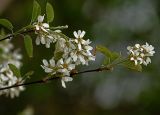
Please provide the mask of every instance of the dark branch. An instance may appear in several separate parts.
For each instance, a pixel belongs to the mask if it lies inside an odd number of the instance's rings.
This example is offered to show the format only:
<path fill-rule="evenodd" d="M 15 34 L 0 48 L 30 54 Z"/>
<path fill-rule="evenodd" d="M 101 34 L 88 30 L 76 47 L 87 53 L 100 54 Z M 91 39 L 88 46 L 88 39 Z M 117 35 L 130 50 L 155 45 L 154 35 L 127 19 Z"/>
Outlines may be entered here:
<path fill-rule="evenodd" d="M 0 90 L 3 90 L 17 87 L 22 86 L 27 86 L 35 84 L 44 84 L 49 82 L 47 81 L 51 81 L 56 79 L 60 79 L 62 77 L 45 77 L 47 78 L 43 79 L 31 82 L 18 84 L 13 85 L 8 87 L 0 88 Z M 100 68 L 89 70 L 84 71 L 80 72 L 75 72 L 71 73 L 71 75 L 69 76 L 74 77 L 76 75 L 87 73 L 96 72 L 107 71 L 113 69 L 109 67 L 102 67 Z"/>
<path fill-rule="evenodd" d="M 17 35 L 30 33 L 34 31 L 34 29 L 28 29 L 30 30 L 25 30 L 18 33 L 16 33 L 10 34 L 5 37 L 1 39 L 0 38 L 0 42 L 6 40 L 6 39 L 10 39 L 16 36 Z"/>

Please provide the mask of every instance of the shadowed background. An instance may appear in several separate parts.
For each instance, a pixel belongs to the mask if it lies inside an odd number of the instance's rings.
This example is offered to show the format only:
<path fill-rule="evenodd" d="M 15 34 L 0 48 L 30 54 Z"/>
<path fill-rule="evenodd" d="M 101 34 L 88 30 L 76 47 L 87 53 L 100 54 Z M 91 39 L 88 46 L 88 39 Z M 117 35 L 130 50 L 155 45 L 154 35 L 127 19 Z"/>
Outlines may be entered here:
<path fill-rule="evenodd" d="M 19 114 L 24 115 L 26 111 L 35 115 L 136 115 L 160 115 L 160 75 L 159 66 L 160 62 L 159 58 L 160 54 L 159 55 L 160 18 L 160 0 L 83 0 L 48 0 L 53 5 L 55 13 L 55 18 L 51 26 L 69 25 L 69 29 L 62 31 L 70 37 L 73 37 L 73 31 L 78 30 L 85 30 L 87 34 L 85 38 L 93 40 L 92 45 L 94 46 L 97 44 L 103 44 L 113 50 L 120 52 L 125 56 L 127 52 L 126 47 L 129 45 L 133 45 L 137 43 L 145 44 L 146 41 L 156 47 L 156 54 L 152 59 L 152 63 L 148 67 L 144 67 L 143 73 L 131 71 L 120 67 L 116 67 L 113 72 L 91 73 L 79 76 L 74 79 L 73 82 L 67 83 L 67 89 L 63 89 L 59 80 L 56 80 L 50 83 L 43 85 L 35 85 L 27 87 L 25 91 L 20 94 L 20 97 L 12 99 L 1 96 L 0 99 L 0 115 L 15 115 Z M 30 23 L 33 0 L 0 0 L 0 18 L 7 18 L 13 23 L 15 31 Z M 34 70 L 35 73 L 29 81 L 35 80 L 43 78 L 45 74 L 43 70 L 40 66 L 42 58 L 50 59 L 53 53 L 53 49 L 47 49 L 43 46 L 36 46 L 34 42 L 34 58 L 28 58 L 24 48 L 23 39 L 21 38 L 17 38 L 12 40 L 16 48 L 20 48 L 23 55 L 23 63 L 22 72 L 24 73 L 30 70 Z M 79 67 L 79 70 L 89 69 L 99 67 L 103 56 L 98 53 L 96 62 L 90 62 L 91 66 Z M 46 1 L 46 0 L 38 0 L 44 10 Z M 36 41 L 34 37 L 32 41 Z M 42 16 L 45 12 L 43 10 Z"/>

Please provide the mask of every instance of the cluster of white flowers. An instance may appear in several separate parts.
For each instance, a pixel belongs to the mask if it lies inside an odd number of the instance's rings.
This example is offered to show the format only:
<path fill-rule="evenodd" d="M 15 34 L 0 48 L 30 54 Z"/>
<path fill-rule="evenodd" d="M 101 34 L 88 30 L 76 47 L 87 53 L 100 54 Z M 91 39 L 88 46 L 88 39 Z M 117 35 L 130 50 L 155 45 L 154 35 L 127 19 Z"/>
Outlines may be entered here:
<path fill-rule="evenodd" d="M 131 47 L 132 46 L 128 46 L 127 48 L 129 51 L 130 60 L 135 62 L 135 65 L 139 64 L 143 64 L 147 66 L 150 62 L 151 64 L 151 60 L 150 57 L 154 55 L 155 51 L 154 52 L 154 47 L 153 46 L 148 44 L 147 42 L 145 45 L 135 44 L 135 46 Z"/>
<path fill-rule="evenodd" d="M 41 65 L 43 69 L 44 69 L 46 73 L 48 73 L 52 75 L 57 75 L 59 78 L 61 75 L 62 79 L 61 78 L 62 85 L 65 89 L 66 87 L 65 82 L 71 81 L 73 80 L 70 76 L 71 71 L 75 69 L 76 65 L 80 65 L 80 64 L 84 65 L 88 65 L 88 62 L 91 61 L 95 61 L 95 57 L 96 56 L 92 55 L 91 50 L 94 49 L 90 46 L 90 42 L 91 43 L 89 39 L 87 41 L 83 39 L 84 35 L 85 35 L 85 31 L 80 31 L 76 32 L 73 33 L 75 38 L 73 39 L 69 38 L 69 39 L 61 37 L 62 38 L 57 39 L 56 45 L 55 52 L 61 52 L 62 54 L 62 55 L 58 61 L 55 61 L 54 57 L 48 61 L 44 59 L 43 61 L 43 65 Z"/>
<path fill-rule="evenodd" d="M 49 28 L 49 24 L 47 23 L 43 23 L 44 19 L 44 16 L 38 16 L 38 22 L 36 22 L 33 24 L 35 27 L 35 34 L 37 34 L 36 43 L 36 45 L 40 45 L 40 43 L 45 45 L 47 47 L 45 48 L 50 48 L 50 44 L 56 42 L 56 41 L 59 36 L 56 36 L 58 35 L 54 33 L 57 33 L 62 32 L 58 30 L 51 32 Z"/>
<path fill-rule="evenodd" d="M 14 75 L 12 71 L 9 67 L 8 64 L 12 64 L 16 66 L 18 68 L 20 68 L 22 64 L 20 61 L 22 57 L 22 55 L 18 53 L 18 50 L 14 51 L 12 51 L 13 49 L 13 45 L 8 41 L 10 40 L 7 40 L 0 43 L 0 51 L 1 49 L 0 58 L 0 63 L 1 61 L 0 68 L 0 88 L 2 88 L 14 85 L 17 83 L 21 83 L 22 82 L 22 78 L 19 78 Z M 12 88 L 4 90 L 3 89 L 0 93 L 0 95 L 4 95 L 9 96 L 12 98 L 16 97 L 14 96 L 19 96 L 20 91 L 23 91 L 25 87 L 21 86 L 20 87 Z"/>
<path fill-rule="evenodd" d="M 48 61 L 44 59 L 43 62 L 44 65 L 41 65 L 43 69 L 44 69 L 46 73 L 50 73 L 52 75 L 57 75 L 58 77 L 62 77 L 61 81 L 62 83 L 62 85 L 65 89 L 66 87 L 65 82 L 71 81 L 74 80 L 70 77 L 67 76 L 70 76 L 70 70 L 71 72 L 74 68 L 75 70 L 75 64 L 72 64 L 71 62 L 71 58 L 69 58 L 64 60 L 61 58 L 56 64 L 54 58 L 53 58 L 49 60 L 49 63 Z"/>

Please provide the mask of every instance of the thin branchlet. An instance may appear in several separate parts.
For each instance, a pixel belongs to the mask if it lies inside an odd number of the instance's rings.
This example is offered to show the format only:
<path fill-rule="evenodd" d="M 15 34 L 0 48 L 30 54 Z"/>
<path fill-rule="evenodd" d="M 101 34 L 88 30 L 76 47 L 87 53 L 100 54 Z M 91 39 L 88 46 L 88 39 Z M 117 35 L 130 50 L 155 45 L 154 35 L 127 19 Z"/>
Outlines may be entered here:
<path fill-rule="evenodd" d="M 27 26 L 17 31 L 18 32 L 12 33 L 12 34 L 8 34 L 8 35 L 6 35 L 4 38 L 0 39 L 0 42 L 6 40 L 6 39 L 11 39 L 14 38 L 16 35 L 20 35 L 20 34 L 28 34 L 29 33 L 35 32 L 35 27 L 34 26 L 30 27 L 31 25 Z M 67 29 L 68 28 L 68 25 L 65 26 L 50 27 L 50 29 L 54 29 L 55 31 L 56 29 L 60 29 L 61 30 L 61 29 Z M 29 28 L 30 27 L 30 28 Z"/>
<path fill-rule="evenodd" d="M 18 32 L 16 32 L 12 34 L 10 34 L 1 39 L 0 38 L 0 42 L 6 40 L 7 39 L 11 39 L 18 35 L 26 34 L 34 32 L 34 29 L 28 29 L 30 30 L 26 30 L 16 33 Z"/>
<path fill-rule="evenodd" d="M 25 83 L 17 84 L 10 86 L 2 88 L 0 88 L 0 91 L 3 90 L 9 89 L 21 86 L 27 86 L 35 84 L 45 84 L 49 82 L 50 81 L 56 80 L 62 78 L 60 77 L 48 77 L 48 76 L 44 78 L 43 79 L 31 82 Z M 95 72 L 108 71 L 112 70 L 112 67 L 100 67 L 100 68 L 88 70 L 79 72 L 74 72 L 69 75 L 72 77 L 73 77 L 80 74 L 90 73 Z"/>

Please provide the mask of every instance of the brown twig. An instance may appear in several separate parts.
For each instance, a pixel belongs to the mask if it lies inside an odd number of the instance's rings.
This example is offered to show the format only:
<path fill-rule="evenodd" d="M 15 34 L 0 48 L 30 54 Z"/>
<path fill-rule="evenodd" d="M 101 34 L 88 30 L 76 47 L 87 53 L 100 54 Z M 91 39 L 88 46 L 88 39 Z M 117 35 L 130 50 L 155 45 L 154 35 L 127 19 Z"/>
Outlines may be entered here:
<path fill-rule="evenodd" d="M 26 30 L 16 33 L 10 34 L 1 39 L 0 38 L 0 42 L 6 40 L 6 39 L 10 39 L 16 36 L 17 35 L 22 34 L 26 34 L 34 31 L 34 29 L 28 29 L 30 30 Z"/>
<path fill-rule="evenodd" d="M 10 86 L 2 88 L 0 88 L 0 90 L 3 90 L 17 87 L 22 86 L 27 86 L 35 84 L 44 84 L 49 82 L 47 81 L 51 81 L 56 79 L 60 79 L 62 77 L 45 77 L 47 78 L 43 79 L 31 82 L 25 83 L 17 84 Z M 80 72 L 75 72 L 71 73 L 70 77 L 71 76 L 72 77 L 76 75 L 87 73 L 98 72 L 111 70 L 113 68 L 109 67 L 102 67 L 100 68 L 89 70 L 84 71 Z"/>

